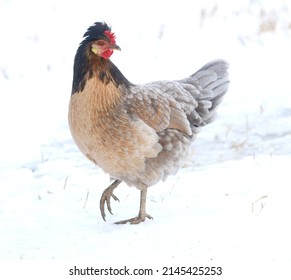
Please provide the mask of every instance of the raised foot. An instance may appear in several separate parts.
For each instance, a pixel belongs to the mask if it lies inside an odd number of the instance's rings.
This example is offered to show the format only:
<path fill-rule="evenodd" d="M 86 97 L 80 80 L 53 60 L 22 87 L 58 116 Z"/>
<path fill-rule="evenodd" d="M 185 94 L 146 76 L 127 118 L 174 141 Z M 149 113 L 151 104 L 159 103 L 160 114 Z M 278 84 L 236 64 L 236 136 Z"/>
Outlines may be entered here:
<path fill-rule="evenodd" d="M 113 190 L 122 182 L 118 180 L 116 180 L 107 188 L 106 188 L 102 194 L 100 201 L 100 207 L 101 215 L 104 221 L 106 221 L 105 218 L 106 217 L 105 210 L 105 202 L 109 213 L 113 215 L 110 202 L 111 196 L 115 201 L 119 201 L 119 199 L 113 194 Z"/>
<path fill-rule="evenodd" d="M 147 214 L 144 216 L 145 215 L 141 216 L 140 215 L 134 218 L 129 219 L 120 221 L 119 222 L 115 222 L 115 224 L 124 224 L 128 223 L 133 224 L 138 224 L 145 221 L 146 218 L 151 219 L 153 219 L 153 217 Z"/>

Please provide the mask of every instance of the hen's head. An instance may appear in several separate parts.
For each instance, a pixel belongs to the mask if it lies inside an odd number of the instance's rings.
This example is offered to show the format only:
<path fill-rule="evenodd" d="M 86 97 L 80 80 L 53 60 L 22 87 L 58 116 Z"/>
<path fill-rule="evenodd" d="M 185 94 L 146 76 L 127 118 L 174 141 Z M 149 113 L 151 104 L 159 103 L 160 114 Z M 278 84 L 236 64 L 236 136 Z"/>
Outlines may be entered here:
<path fill-rule="evenodd" d="M 117 45 L 116 45 L 114 32 L 112 34 L 111 29 L 106 23 L 102 22 L 97 22 L 93 24 L 95 25 L 90 26 L 84 35 L 85 38 L 81 44 L 90 44 L 90 51 L 91 51 L 96 55 L 101 57 L 105 59 L 109 59 L 111 55 L 112 55 L 114 50 L 121 50 L 119 46 Z"/>

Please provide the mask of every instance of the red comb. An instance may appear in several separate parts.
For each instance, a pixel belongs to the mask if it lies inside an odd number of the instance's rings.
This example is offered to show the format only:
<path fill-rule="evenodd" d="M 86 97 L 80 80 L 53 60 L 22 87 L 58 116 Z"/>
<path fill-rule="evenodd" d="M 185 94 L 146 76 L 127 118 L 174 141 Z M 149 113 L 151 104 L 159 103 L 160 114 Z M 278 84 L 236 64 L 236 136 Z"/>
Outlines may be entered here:
<path fill-rule="evenodd" d="M 105 31 L 104 32 L 104 33 L 108 38 L 109 39 L 111 44 L 115 44 L 115 40 L 116 38 L 115 34 L 108 30 L 107 30 Z"/>

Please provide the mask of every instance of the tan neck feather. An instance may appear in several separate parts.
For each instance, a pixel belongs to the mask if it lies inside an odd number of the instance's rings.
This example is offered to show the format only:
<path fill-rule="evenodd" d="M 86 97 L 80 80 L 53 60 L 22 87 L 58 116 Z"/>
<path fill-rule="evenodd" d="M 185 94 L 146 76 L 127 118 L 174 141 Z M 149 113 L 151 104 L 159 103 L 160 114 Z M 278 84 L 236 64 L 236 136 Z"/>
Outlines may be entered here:
<path fill-rule="evenodd" d="M 92 78 L 87 80 L 83 92 L 84 95 L 92 101 L 90 102 L 98 112 L 107 112 L 112 110 L 116 108 L 116 107 L 119 103 L 122 97 L 120 90 L 111 82 L 107 84 L 103 83 L 100 79 L 96 77 L 92 77 Z"/>

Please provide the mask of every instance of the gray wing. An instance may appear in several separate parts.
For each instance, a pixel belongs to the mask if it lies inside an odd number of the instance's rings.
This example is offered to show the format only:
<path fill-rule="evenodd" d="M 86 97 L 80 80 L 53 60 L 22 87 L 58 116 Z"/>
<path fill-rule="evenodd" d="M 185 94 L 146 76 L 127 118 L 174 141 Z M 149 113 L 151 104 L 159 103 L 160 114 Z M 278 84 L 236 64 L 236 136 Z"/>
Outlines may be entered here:
<path fill-rule="evenodd" d="M 199 132 L 201 127 L 211 122 L 215 116 L 217 107 L 220 103 L 229 86 L 228 71 L 228 63 L 222 60 L 216 60 L 208 63 L 191 76 L 182 80 L 176 81 L 159 81 L 150 83 L 143 85 L 136 85 L 131 87 L 125 102 L 127 110 L 130 114 L 135 115 L 144 121 L 148 125 L 153 128 L 158 132 L 171 128 L 176 129 L 190 136 Z"/>

